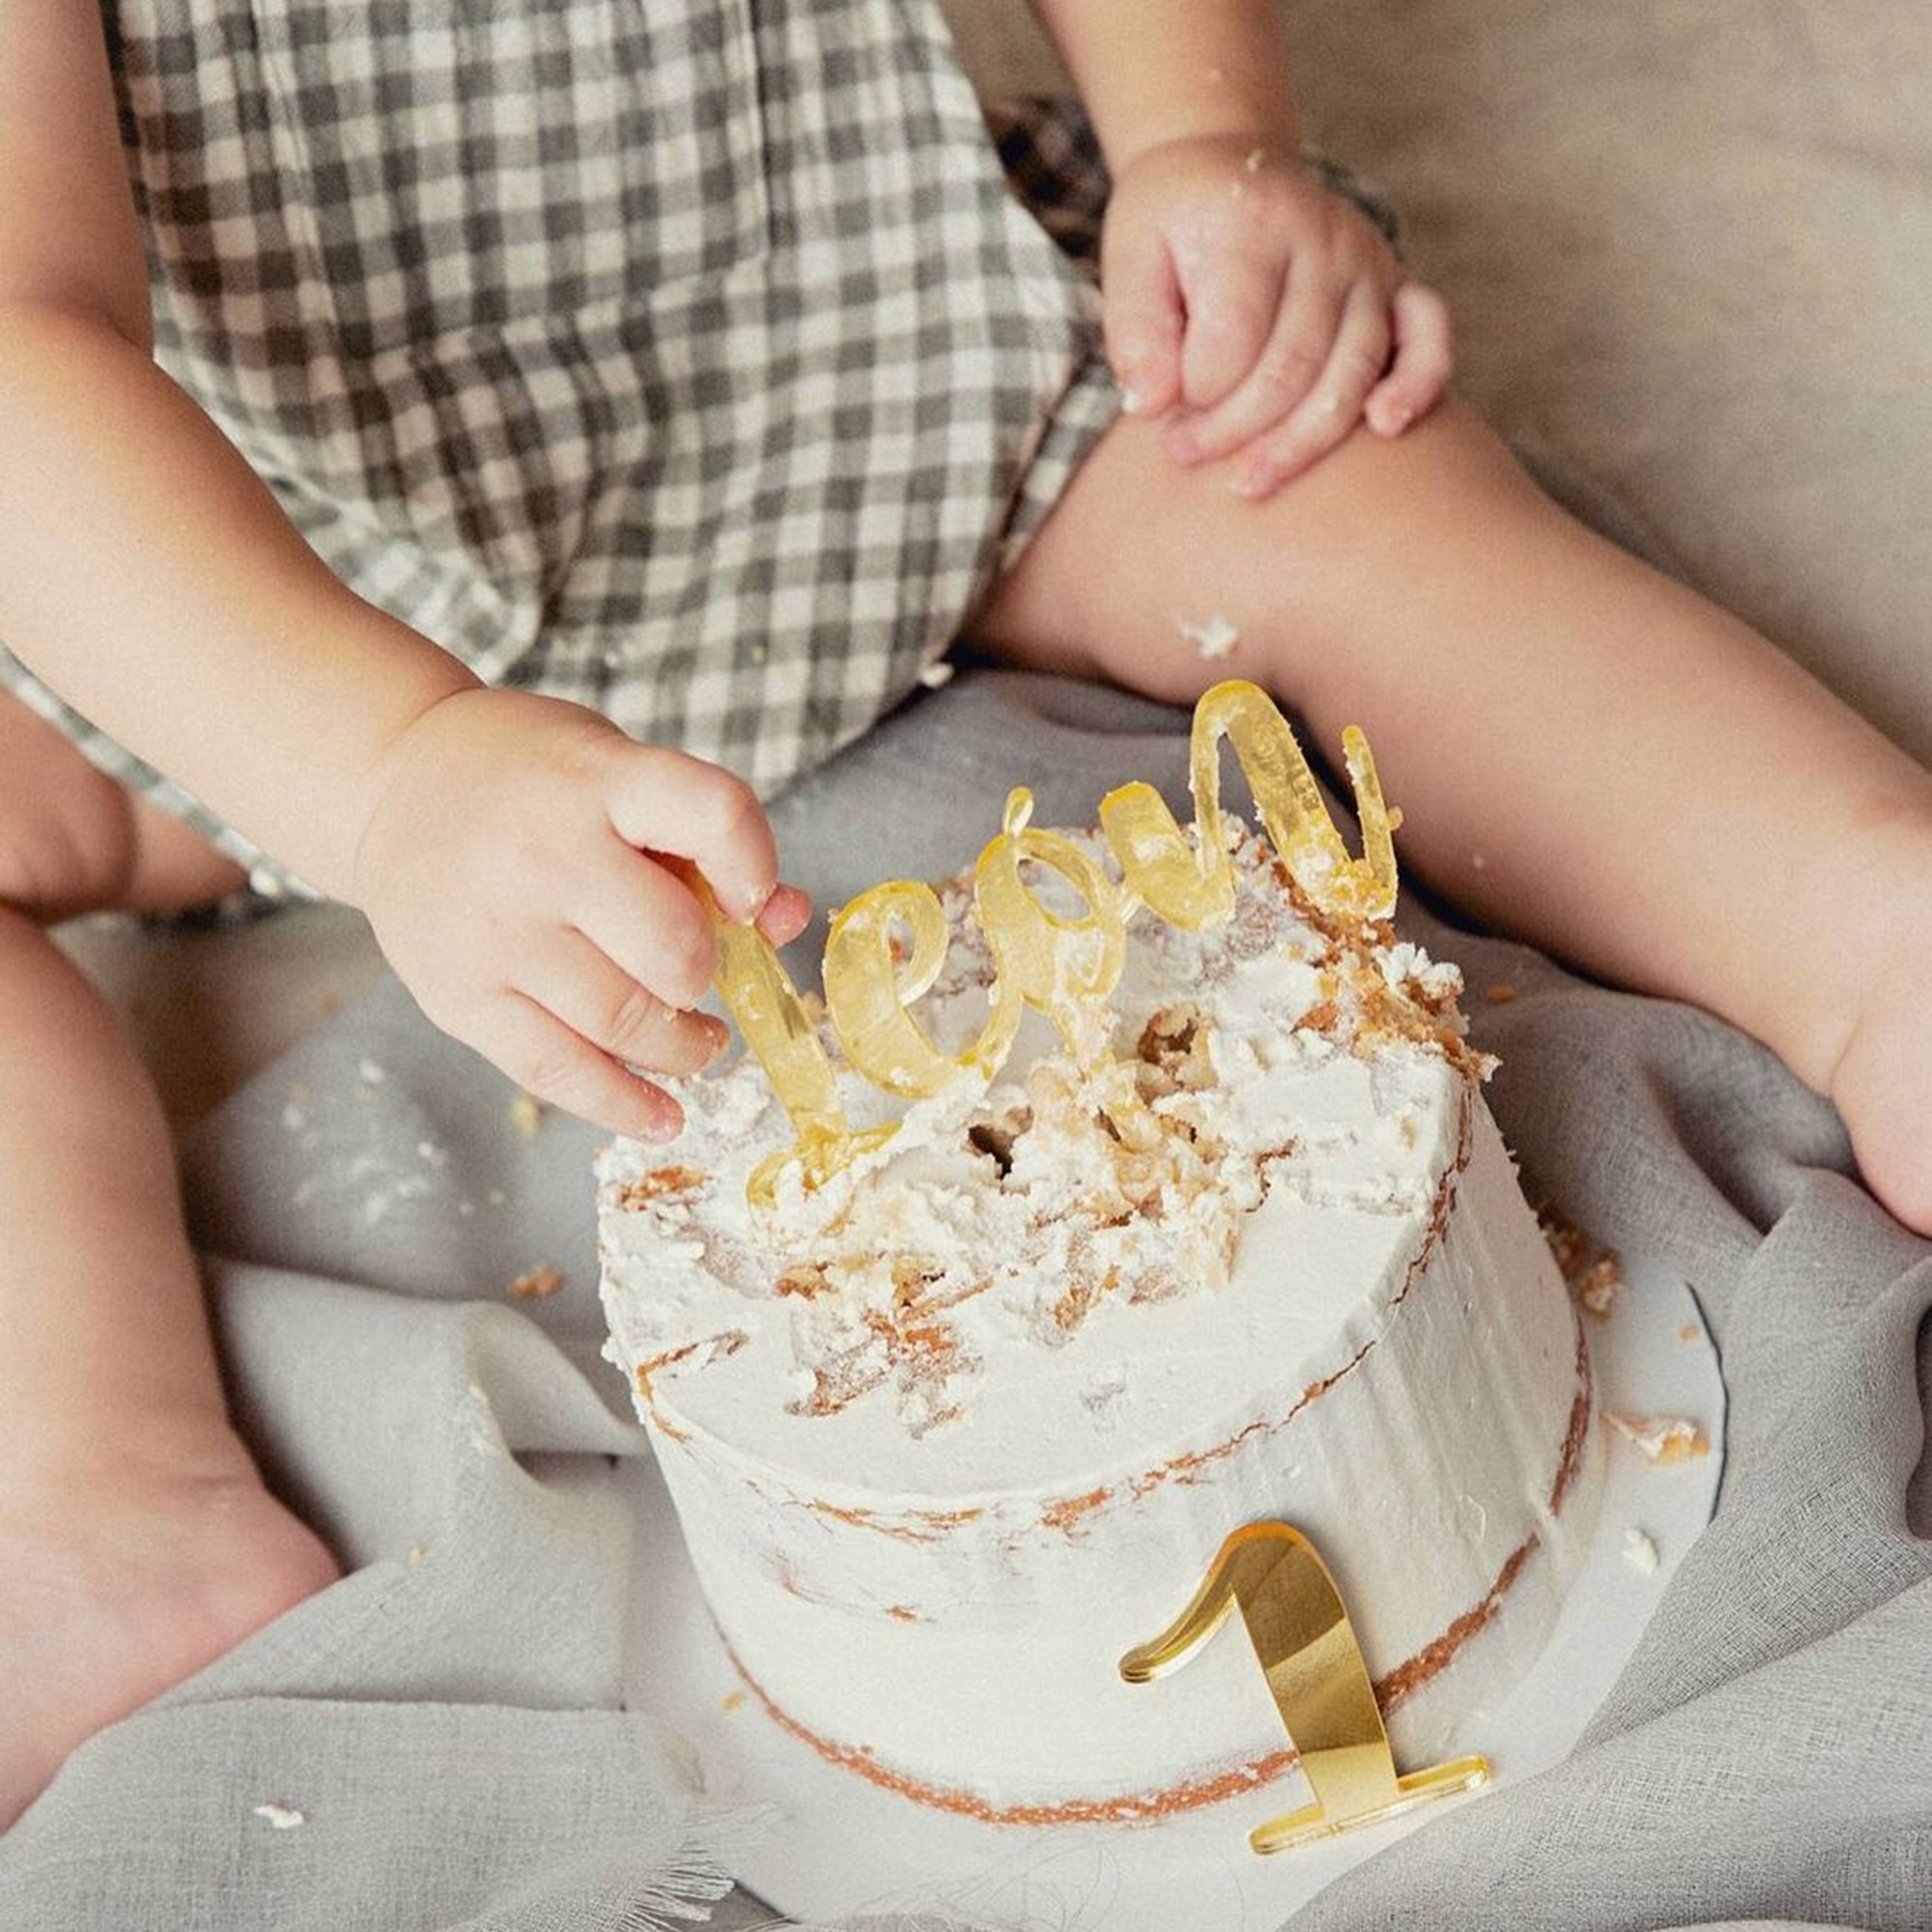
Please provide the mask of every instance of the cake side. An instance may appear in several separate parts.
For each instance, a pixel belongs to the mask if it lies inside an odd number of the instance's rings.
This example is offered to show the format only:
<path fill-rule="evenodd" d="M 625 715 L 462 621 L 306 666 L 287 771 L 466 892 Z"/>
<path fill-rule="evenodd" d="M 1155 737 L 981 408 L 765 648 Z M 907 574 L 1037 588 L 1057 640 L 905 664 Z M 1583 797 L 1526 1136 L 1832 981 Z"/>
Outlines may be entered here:
<path fill-rule="evenodd" d="M 1258 1393 L 1248 1414 L 1155 1458 L 1145 1446 L 1081 1493 L 1034 1492 L 909 1513 L 838 1503 L 804 1485 L 723 1463 L 710 1446 L 659 1435 L 659 1454 L 715 1617 L 744 1679 L 774 1715 L 826 1756 L 922 1802 L 978 1816 L 1025 1822 L 1164 1814 L 1291 1774 L 1293 1764 L 1244 1641 L 1230 1632 L 1176 1680 L 1140 1688 L 1121 1682 L 1118 1657 L 1172 1618 L 1229 1528 L 1270 1517 L 1296 1522 L 1324 1551 L 1350 1606 L 1398 1751 L 1408 1761 L 1469 1743 L 1471 1718 L 1502 1695 L 1542 1647 L 1586 1543 L 1594 1498 L 1587 1360 L 1566 1293 L 1543 1272 L 1499 1280 L 1486 1217 L 1520 1202 L 1493 1126 L 1478 1115 L 1469 1164 L 1452 1176 L 1439 1229 L 1426 1230 L 1376 1333 L 1340 1344 L 1328 1374 Z M 1486 1424 L 1444 1443 L 1447 1417 Z M 1470 1306 L 1497 1311 L 1472 1324 Z"/>

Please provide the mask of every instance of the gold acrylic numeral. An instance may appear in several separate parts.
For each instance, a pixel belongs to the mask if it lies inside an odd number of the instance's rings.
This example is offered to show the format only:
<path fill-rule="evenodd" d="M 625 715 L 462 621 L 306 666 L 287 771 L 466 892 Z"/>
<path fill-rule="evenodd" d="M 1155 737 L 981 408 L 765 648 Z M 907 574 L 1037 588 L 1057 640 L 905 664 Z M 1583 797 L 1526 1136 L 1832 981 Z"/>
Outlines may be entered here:
<path fill-rule="evenodd" d="M 1166 1632 L 1125 1653 L 1118 1666 L 1128 1683 L 1145 1683 L 1179 1667 L 1196 1656 L 1237 1608 L 1317 1803 L 1261 1825 L 1249 1834 L 1256 1853 L 1276 1852 L 1387 1819 L 1432 1800 L 1480 1786 L 1491 1775 L 1487 1759 L 1472 1755 L 1405 1776 L 1398 1776 L 1365 1661 L 1334 1580 L 1313 1544 L 1289 1524 L 1268 1521 L 1245 1526 L 1227 1538 L 1192 1601 Z"/>

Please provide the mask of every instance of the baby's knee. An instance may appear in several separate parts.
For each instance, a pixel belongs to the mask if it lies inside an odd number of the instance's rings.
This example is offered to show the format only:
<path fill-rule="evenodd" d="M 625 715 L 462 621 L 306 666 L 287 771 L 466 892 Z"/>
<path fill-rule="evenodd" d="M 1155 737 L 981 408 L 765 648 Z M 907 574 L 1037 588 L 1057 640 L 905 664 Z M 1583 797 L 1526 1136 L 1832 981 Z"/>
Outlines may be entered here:
<path fill-rule="evenodd" d="M 1227 465 L 1179 469 L 1148 424 L 1122 422 L 1101 439 L 1013 570 L 996 588 L 981 615 L 986 642 L 1030 667 L 1095 674 L 1172 703 L 1188 704 L 1220 678 L 1249 677 L 1296 709 L 1321 709 L 1339 694 L 1352 702 L 1366 678 L 1385 679 L 1409 626 L 1441 622 L 1445 584 L 1480 585 L 1520 532 L 1543 527 L 1553 514 L 1501 444 L 1472 412 L 1451 399 L 1397 439 L 1359 431 L 1264 502 L 1233 496 Z"/>

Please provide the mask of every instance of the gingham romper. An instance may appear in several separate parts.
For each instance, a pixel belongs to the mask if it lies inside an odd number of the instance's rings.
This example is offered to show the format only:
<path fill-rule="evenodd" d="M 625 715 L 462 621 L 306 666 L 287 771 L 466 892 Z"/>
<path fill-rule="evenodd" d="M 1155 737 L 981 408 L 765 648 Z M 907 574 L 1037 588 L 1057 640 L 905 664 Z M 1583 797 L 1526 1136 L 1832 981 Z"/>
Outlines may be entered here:
<path fill-rule="evenodd" d="M 147 240 L 159 362 L 207 409 L 341 580 L 497 681 L 592 704 L 634 735 L 719 760 L 767 795 L 850 740 L 908 693 L 1046 511 L 1117 406 L 1100 349 L 1091 254 L 1106 185 L 1097 152 L 1075 113 L 1039 106 L 1009 115 L 995 143 L 934 0 L 103 0 L 127 158 Z M 0 679 L 71 732 L 97 762 L 197 825 L 265 880 L 288 882 L 273 861 L 8 662 Z"/>

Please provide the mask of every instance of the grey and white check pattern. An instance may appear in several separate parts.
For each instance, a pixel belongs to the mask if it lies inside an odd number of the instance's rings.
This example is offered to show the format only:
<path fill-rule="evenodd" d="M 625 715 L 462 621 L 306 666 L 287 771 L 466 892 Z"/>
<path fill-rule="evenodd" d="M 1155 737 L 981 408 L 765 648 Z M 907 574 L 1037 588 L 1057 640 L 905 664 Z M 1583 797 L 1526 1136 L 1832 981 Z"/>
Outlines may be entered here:
<path fill-rule="evenodd" d="M 719 760 L 769 795 L 858 735 L 912 690 L 1047 510 L 1117 406 L 1100 349 L 1092 245 L 1106 189 L 1099 153 L 1070 106 L 1029 102 L 1001 116 L 997 148 L 932 0 L 102 0 L 131 176 L 148 234 L 159 360 L 210 412 L 342 580 L 496 680 L 585 701 L 636 735 Z M 199 826 L 270 888 L 292 884 L 270 858 L 84 721 L 0 652 L 0 679 L 68 729 L 99 764 Z"/>

